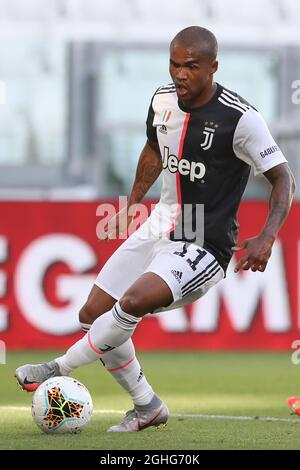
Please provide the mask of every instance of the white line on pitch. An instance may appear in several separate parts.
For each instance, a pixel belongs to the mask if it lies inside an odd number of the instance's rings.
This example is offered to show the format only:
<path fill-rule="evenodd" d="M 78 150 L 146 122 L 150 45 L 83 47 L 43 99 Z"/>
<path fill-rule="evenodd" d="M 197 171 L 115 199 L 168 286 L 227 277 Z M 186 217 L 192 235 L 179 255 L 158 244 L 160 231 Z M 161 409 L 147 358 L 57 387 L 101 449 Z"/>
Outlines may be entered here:
<path fill-rule="evenodd" d="M 250 416 L 241 416 L 219 415 L 203 414 L 181 413 L 171 413 L 169 417 L 182 418 L 207 419 L 222 420 L 252 421 L 275 422 L 300 423 L 300 419 L 296 418 L 287 418 Z M 26 412 L 30 411 L 30 407 L 18 406 L 0 406 L 0 411 L 26 411 Z M 93 413 L 100 414 L 123 414 L 126 412 L 124 410 L 104 409 L 95 409 Z"/>
<path fill-rule="evenodd" d="M 0 406 L 0 411 L 30 411 L 31 408 L 30 407 L 18 406 Z"/>
<path fill-rule="evenodd" d="M 262 421 L 267 422 L 265 421 L 278 422 L 287 422 L 300 423 L 300 419 L 294 418 L 285 418 L 258 416 L 239 416 L 221 415 L 199 414 L 178 413 L 174 413 L 169 415 L 173 417 L 184 418 L 209 419 L 222 420 L 235 420 Z"/>

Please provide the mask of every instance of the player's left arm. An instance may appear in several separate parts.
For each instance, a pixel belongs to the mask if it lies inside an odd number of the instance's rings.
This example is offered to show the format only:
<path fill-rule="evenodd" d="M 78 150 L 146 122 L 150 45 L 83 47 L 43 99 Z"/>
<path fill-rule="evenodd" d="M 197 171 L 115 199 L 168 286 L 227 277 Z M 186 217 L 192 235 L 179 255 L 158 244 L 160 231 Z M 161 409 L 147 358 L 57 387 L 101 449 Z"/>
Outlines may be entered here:
<path fill-rule="evenodd" d="M 295 190 L 295 180 L 286 159 L 274 140 L 262 116 L 255 109 L 250 109 L 240 118 L 234 135 L 233 148 L 236 156 L 253 167 L 255 175 L 264 175 L 272 185 L 272 189 L 269 202 L 269 213 L 265 225 L 259 234 L 255 237 L 244 240 L 232 249 L 234 251 L 246 250 L 243 255 L 235 267 L 235 273 L 240 270 L 265 271 L 269 259 L 271 255 L 273 245 L 279 230 L 286 218 L 289 212 Z"/>
<path fill-rule="evenodd" d="M 264 272 L 271 254 L 273 245 L 277 236 L 278 232 L 288 215 L 292 202 L 296 187 L 295 180 L 293 175 L 287 163 L 282 163 L 265 172 L 264 175 L 272 185 L 272 189 L 269 202 L 269 214 L 264 227 L 259 235 L 245 240 L 234 248 L 233 251 L 247 250 L 235 267 L 235 273 L 241 269 L 246 270 L 259 271 Z"/>

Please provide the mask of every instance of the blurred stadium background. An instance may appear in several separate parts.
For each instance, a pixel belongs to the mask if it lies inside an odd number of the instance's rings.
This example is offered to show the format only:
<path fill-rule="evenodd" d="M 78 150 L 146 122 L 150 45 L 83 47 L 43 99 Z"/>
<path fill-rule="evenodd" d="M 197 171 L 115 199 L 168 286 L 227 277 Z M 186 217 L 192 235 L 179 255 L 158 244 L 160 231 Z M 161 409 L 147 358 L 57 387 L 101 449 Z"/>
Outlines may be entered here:
<path fill-rule="evenodd" d="M 110 201 L 117 205 L 118 195 L 128 195 L 132 184 L 138 157 L 145 140 L 145 122 L 150 99 L 157 87 L 170 82 L 168 71 L 168 45 L 173 36 L 184 27 L 196 24 L 212 29 L 219 41 L 219 69 L 216 80 L 243 96 L 261 112 L 288 160 L 298 182 L 296 201 L 288 221 L 281 232 L 268 268 L 264 274 L 245 273 L 233 276 L 231 268 L 226 280 L 212 292 L 191 306 L 145 319 L 135 335 L 135 342 L 147 365 L 158 390 L 162 381 L 173 412 L 274 416 L 286 418 L 286 394 L 300 394 L 299 370 L 291 363 L 291 354 L 299 349 L 300 327 L 300 245 L 299 241 L 300 217 L 300 3 L 296 0 L 225 0 L 111 0 L 107 2 L 95 0 L 0 0 L 0 329 L 3 364 L 0 373 L 8 386 L 1 399 L 1 407 L 12 406 L 4 425 L 10 425 L 13 439 L 4 439 L 1 448 L 22 446 L 14 434 L 20 415 L 12 408 L 30 400 L 15 392 L 11 374 L 16 365 L 22 363 L 26 349 L 26 359 L 38 362 L 49 356 L 48 349 L 64 349 L 81 336 L 78 327 L 77 314 L 101 266 L 119 244 L 115 240 L 103 245 L 96 237 L 97 207 L 102 202 Z M 263 437 L 252 423 L 251 440 L 245 426 L 242 444 L 236 436 L 244 430 L 233 426 L 230 443 L 217 422 L 202 441 L 203 448 L 297 447 L 295 422 L 278 422 L 270 441 L 267 428 Z M 241 238 L 255 235 L 262 227 L 267 211 L 270 186 L 264 179 L 251 177 L 240 212 Z M 94 372 L 83 372 L 86 384 L 98 396 L 99 408 L 127 406 L 126 397 L 109 381 L 102 389 L 107 400 L 103 402 Z M 162 350 L 177 351 L 175 358 L 187 375 L 176 376 L 171 354 Z M 159 197 L 160 184 L 159 180 L 148 194 L 148 205 Z M 23 447 L 41 446 L 40 442 L 28 439 Z M 187 387 L 176 392 L 179 378 Z M 182 435 L 181 446 L 193 445 Z M 172 437 L 161 445 L 172 448 Z M 250 380 L 242 365 L 251 368 Z M 198 371 L 190 357 L 199 359 Z M 229 350 L 227 366 L 222 353 Z M 158 362 L 164 369 L 156 375 Z M 125 446 L 124 442 L 116 441 L 113 446 Z M 143 446 L 156 444 L 152 439 Z M 219 433 L 221 439 L 209 439 Z M 276 439 L 291 434 L 287 440 Z M 194 448 L 200 445 L 195 437 Z"/>

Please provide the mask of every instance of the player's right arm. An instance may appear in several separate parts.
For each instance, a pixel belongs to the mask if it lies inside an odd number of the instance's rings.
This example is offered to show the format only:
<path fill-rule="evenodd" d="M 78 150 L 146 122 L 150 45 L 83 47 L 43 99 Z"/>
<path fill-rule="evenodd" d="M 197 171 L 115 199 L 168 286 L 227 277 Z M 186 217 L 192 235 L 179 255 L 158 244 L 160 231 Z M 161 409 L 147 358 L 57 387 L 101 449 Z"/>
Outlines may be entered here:
<path fill-rule="evenodd" d="M 147 193 L 162 171 L 162 160 L 158 143 L 147 139 L 146 143 L 140 155 L 137 166 L 135 178 L 128 202 L 128 205 L 125 207 L 112 218 L 104 228 L 103 232 L 100 236 L 100 239 L 104 240 L 114 238 L 124 232 L 129 226 L 132 220 L 134 214 L 130 210 L 130 208 L 141 201 Z"/>
<path fill-rule="evenodd" d="M 162 160 L 158 143 L 148 139 L 142 151 L 138 162 L 135 179 L 131 193 L 129 198 L 128 207 L 140 202 L 144 197 L 150 188 L 156 180 L 160 174 L 162 170 Z"/>

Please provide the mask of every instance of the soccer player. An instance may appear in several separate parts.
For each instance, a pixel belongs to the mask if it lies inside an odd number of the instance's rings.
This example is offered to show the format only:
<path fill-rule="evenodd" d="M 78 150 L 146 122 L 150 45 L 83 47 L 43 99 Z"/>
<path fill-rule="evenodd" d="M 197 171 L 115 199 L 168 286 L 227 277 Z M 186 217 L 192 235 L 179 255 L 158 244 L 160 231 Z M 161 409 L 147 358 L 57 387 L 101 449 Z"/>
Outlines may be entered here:
<path fill-rule="evenodd" d="M 16 371 L 16 376 L 23 389 L 32 390 L 49 377 L 70 374 L 74 369 L 99 359 L 110 373 L 131 396 L 135 408 L 126 414 L 121 423 L 110 428 L 110 432 L 126 432 L 139 431 L 147 427 L 164 425 L 168 418 L 168 409 L 146 380 L 136 356 L 131 336 L 145 314 L 171 309 L 193 302 L 204 294 L 224 277 L 233 251 L 243 250 L 243 254 L 235 268 L 236 273 L 240 270 L 265 271 L 275 238 L 289 211 L 295 189 L 294 179 L 285 158 L 272 137 L 261 115 L 235 92 L 228 90 L 214 81 L 214 73 L 218 70 L 216 37 L 205 28 L 194 26 L 180 31 L 171 42 L 169 67 L 172 83 L 161 87 L 154 93 L 149 109 L 147 121 L 147 140 L 139 159 L 134 183 L 125 214 L 119 213 L 114 219 L 118 232 L 122 230 L 123 219 L 130 224 L 129 208 L 140 202 L 162 171 L 163 180 L 160 200 L 145 223 L 124 242 L 111 257 L 100 272 L 85 304 L 80 311 L 79 318 L 86 335 L 67 350 L 65 354 L 46 364 L 20 366 Z M 247 183 L 251 167 L 256 175 L 263 174 L 272 185 L 269 214 L 259 234 L 237 245 L 238 227 L 236 217 L 241 198 Z M 104 231 L 103 238 L 110 238 L 110 223 Z"/>

